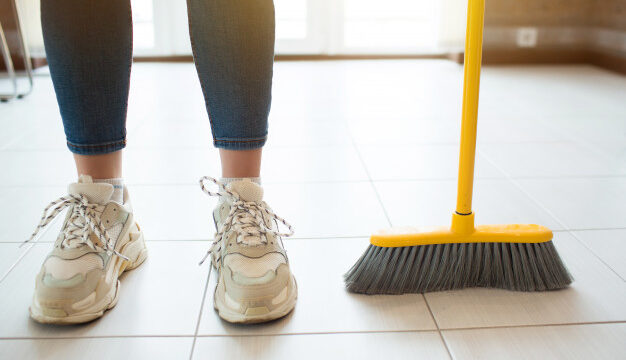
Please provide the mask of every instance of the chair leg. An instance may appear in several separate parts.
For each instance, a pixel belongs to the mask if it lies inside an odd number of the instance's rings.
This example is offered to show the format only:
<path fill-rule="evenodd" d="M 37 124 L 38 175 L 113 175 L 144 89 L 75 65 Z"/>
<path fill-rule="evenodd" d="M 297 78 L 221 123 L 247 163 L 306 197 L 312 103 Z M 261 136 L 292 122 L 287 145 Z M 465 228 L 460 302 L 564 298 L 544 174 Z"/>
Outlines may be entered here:
<path fill-rule="evenodd" d="M 12 61 L 9 50 L 1 23 L 0 24 L 0 47 L 9 78 L 13 86 L 13 93 L 6 93 L 0 94 L 0 101 L 5 102 L 18 96 L 17 87 L 17 81 Z"/>
<path fill-rule="evenodd" d="M 18 5 L 16 0 L 12 0 L 13 13 L 16 26 L 16 30 L 18 41 L 18 43 L 24 64 L 25 73 L 28 81 L 28 89 L 23 92 L 18 92 L 17 97 L 21 98 L 31 93 L 33 88 L 33 82 L 32 65 L 31 61 L 30 54 L 27 43 L 22 26 Z"/>

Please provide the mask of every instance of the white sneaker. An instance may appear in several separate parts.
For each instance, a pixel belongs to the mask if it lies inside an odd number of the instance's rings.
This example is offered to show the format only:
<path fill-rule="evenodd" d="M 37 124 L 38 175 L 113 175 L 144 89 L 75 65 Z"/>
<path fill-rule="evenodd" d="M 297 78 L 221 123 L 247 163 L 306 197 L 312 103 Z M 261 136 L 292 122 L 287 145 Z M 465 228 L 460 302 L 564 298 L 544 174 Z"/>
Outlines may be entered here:
<path fill-rule="evenodd" d="M 69 208 L 61 231 L 50 254 L 46 258 L 36 279 L 36 287 L 30 311 L 31 318 L 41 323 L 72 324 L 87 322 L 102 316 L 105 311 L 115 306 L 118 300 L 120 284 L 119 277 L 124 271 L 136 268 L 146 259 L 147 251 L 142 233 L 134 219 L 126 188 L 124 190 L 124 205 L 110 200 L 114 189 L 112 185 L 104 183 L 93 183 L 90 176 L 81 176 L 78 183 L 70 184 L 67 196 L 62 197 L 50 204 L 45 210 L 41 221 L 36 230 L 28 241 L 32 240 L 40 229 L 44 227 L 65 208 Z"/>
<path fill-rule="evenodd" d="M 297 297 L 297 287 L 295 279 L 290 270 L 288 258 L 283 247 L 281 236 L 291 236 L 293 232 L 291 226 L 275 214 L 262 199 L 263 195 L 262 187 L 247 179 L 233 182 L 225 186 L 213 178 L 203 177 L 200 181 L 203 191 L 212 196 L 219 196 L 220 200 L 213 214 L 216 230 L 213 244 L 207 255 L 211 255 L 213 265 L 218 271 L 218 281 L 214 294 L 214 306 L 221 318 L 231 323 L 254 323 L 270 321 L 285 316 L 294 309 Z M 205 186 L 204 180 L 208 180 L 220 186 L 220 193 L 209 192 Z M 289 233 L 283 234 L 278 231 L 279 221 L 289 229 Z"/>

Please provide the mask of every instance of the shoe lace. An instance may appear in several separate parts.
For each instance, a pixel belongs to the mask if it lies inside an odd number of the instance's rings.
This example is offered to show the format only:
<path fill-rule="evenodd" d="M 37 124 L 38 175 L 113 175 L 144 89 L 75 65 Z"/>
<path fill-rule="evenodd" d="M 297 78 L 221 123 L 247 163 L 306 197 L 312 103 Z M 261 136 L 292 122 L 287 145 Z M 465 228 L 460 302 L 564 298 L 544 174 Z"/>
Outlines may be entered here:
<path fill-rule="evenodd" d="M 114 254 L 128 261 L 128 258 L 114 249 L 114 245 L 101 221 L 101 215 L 105 207 L 104 205 L 90 203 L 85 195 L 79 194 L 77 195 L 71 194 L 62 197 L 52 202 L 44 209 L 42 217 L 39 223 L 30 238 L 22 243 L 22 245 L 33 240 L 40 230 L 47 226 L 64 208 L 71 207 L 71 213 L 62 231 L 63 239 L 58 247 L 63 248 L 77 248 L 85 245 L 96 251 L 106 251 L 109 255 Z M 99 239 L 99 244 L 95 244 L 90 237 L 91 232 Z"/>
<path fill-rule="evenodd" d="M 209 256 L 220 248 L 219 244 L 228 230 L 232 230 L 237 234 L 236 243 L 246 246 L 256 246 L 268 244 L 267 235 L 271 234 L 277 237 L 288 237 L 294 234 L 293 227 L 285 220 L 274 213 L 267 205 L 264 201 L 259 202 L 243 201 L 238 194 L 227 189 L 223 183 L 211 177 L 205 176 L 200 179 L 200 184 L 202 191 L 209 195 L 223 198 L 231 204 L 229 213 L 223 222 L 223 226 L 219 226 L 215 235 L 211 247 L 200 262 L 201 266 Z M 213 192 L 207 189 L 207 181 L 217 185 L 221 191 L 217 192 Z M 282 223 L 289 231 L 284 233 L 279 231 L 278 223 Z M 276 227 L 273 226 L 272 221 L 276 223 Z"/>

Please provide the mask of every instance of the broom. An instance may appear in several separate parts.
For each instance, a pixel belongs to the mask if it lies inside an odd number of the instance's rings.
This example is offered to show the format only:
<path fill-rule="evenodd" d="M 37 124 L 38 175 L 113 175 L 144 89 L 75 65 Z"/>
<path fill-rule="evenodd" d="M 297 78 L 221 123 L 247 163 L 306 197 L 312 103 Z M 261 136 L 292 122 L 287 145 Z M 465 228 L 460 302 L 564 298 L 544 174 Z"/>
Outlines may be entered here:
<path fill-rule="evenodd" d="M 486 225 L 474 226 L 474 214 L 471 209 L 476 139 L 477 117 L 484 11 L 484 0 L 469 0 L 465 49 L 463 103 L 457 201 L 450 227 L 418 228 L 392 228 L 378 232 L 370 237 L 370 245 L 362 256 L 345 275 L 346 288 L 352 292 L 370 294 L 387 294 L 420 293 L 472 287 L 490 287 L 521 291 L 540 291 L 560 289 L 569 285 L 572 279 L 553 245 L 551 230 L 541 225 L 530 224 Z"/>

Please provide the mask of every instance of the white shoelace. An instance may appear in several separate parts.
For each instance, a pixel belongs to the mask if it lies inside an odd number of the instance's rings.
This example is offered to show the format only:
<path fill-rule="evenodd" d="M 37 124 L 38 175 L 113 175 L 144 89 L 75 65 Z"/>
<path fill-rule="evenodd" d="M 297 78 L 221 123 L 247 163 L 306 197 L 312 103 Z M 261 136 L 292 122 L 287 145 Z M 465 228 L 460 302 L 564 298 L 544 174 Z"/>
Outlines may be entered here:
<path fill-rule="evenodd" d="M 223 226 L 216 232 L 213 243 L 199 264 L 202 265 L 206 259 L 210 256 L 213 251 L 218 251 L 220 242 L 227 230 L 231 229 L 237 233 L 236 243 L 248 246 L 257 246 L 267 244 L 267 234 L 271 234 L 277 237 L 287 237 L 292 236 L 294 232 L 292 226 L 283 219 L 270 210 L 264 201 L 258 202 L 242 201 L 238 194 L 227 189 L 225 185 L 214 178 L 206 176 L 199 180 L 202 191 L 206 193 L 210 196 L 222 197 L 231 204 L 229 214 L 223 222 Z M 271 225 L 274 220 L 283 224 L 288 229 L 288 233 L 281 233 L 278 228 Z M 209 181 L 217 185 L 221 192 L 213 192 L 207 189 L 205 181 Z M 267 225 L 266 219 L 270 219 L 270 226 Z"/>
<path fill-rule="evenodd" d="M 60 245 L 61 248 L 76 248 L 85 245 L 96 251 L 106 251 L 109 255 L 114 254 L 128 261 L 129 259 L 115 250 L 112 242 L 108 234 L 101 221 L 101 215 L 104 210 L 105 206 L 97 204 L 89 203 L 87 197 L 81 194 L 76 195 L 70 194 L 70 195 L 62 197 L 52 202 L 45 208 L 40 222 L 29 239 L 23 242 L 22 245 L 33 240 L 40 230 L 49 224 L 64 208 L 73 206 L 70 216 L 65 226 L 62 230 L 63 234 L 63 240 Z M 94 244 L 91 240 L 89 235 L 92 231 L 100 241 L 101 246 Z M 48 212 L 52 207 L 52 211 Z"/>

